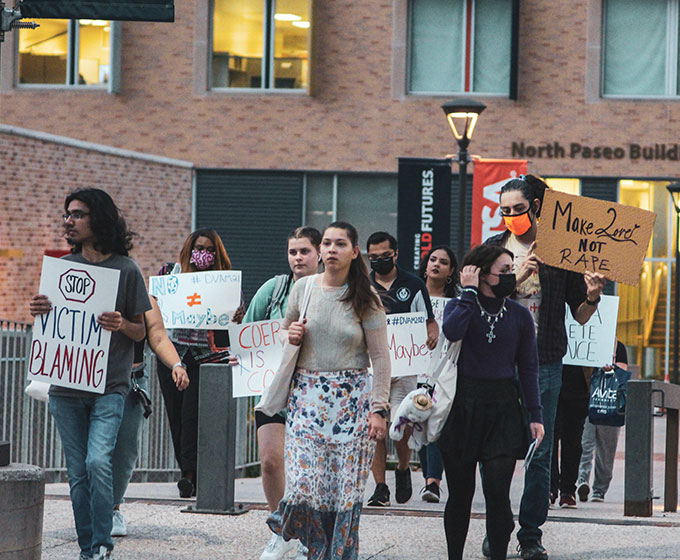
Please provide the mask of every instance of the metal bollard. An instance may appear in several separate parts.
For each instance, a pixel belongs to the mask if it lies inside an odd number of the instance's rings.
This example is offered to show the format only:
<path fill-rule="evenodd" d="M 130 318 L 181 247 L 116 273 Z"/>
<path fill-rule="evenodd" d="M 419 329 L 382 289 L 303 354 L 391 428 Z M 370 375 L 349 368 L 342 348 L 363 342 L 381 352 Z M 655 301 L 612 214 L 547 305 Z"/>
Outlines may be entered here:
<path fill-rule="evenodd" d="M 197 493 L 196 507 L 189 506 L 183 511 L 193 513 L 202 513 L 232 515 L 238 515 L 248 512 L 243 506 L 234 507 L 235 456 L 236 438 L 236 416 L 237 408 L 236 401 L 232 396 L 232 368 L 224 364 L 205 364 L 200 366 L 198 429 Z"/>

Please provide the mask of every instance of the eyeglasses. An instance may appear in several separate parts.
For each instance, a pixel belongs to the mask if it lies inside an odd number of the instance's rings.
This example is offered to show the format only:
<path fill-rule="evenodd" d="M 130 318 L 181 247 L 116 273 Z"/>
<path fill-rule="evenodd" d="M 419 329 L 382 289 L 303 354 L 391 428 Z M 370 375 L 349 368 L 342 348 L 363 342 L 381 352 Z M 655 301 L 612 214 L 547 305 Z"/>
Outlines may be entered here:
<path fill-rule="evenodd" d="M 386 261 L 391 259 L 395 256 L 395 252 L 391 254 L 373 255 L 368 255 L 368 258 L 369 262 L 376 262 L 385 260 Z"/>
<path fill-rule="evenodd" d="M 67 212 L 62 215 L 64 222 L 68 221 L 70 217 L 74 220 L 80 220 L 84 218 L 86 216 L 91 214 L 88 212 L 84 212 L 79 210 L 75 210 L 71 212 Z"/>

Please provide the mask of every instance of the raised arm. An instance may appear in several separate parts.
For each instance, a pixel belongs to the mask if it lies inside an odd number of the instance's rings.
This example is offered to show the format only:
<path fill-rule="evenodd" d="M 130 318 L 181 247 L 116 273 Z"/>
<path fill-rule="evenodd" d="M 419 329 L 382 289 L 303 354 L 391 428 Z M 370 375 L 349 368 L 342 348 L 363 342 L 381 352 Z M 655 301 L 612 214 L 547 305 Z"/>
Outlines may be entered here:
<path fill-rule="evenodd" d="M 174 345 L 167 335 L 159 308 L 154 297 L 150 297 L 152 309 L 145 313 L 148 342 L 151 349 L 162 363 L 172 370 L 172 377 L 178 389 L 183 391 L 189 384 L 189 378 Z"/>

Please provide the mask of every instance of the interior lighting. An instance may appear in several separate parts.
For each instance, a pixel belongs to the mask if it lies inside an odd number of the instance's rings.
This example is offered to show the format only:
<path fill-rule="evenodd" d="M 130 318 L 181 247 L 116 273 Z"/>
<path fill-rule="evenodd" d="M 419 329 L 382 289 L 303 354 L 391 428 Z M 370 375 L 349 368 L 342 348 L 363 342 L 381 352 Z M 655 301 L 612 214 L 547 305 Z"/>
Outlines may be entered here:
<path fill-rule="evenodd" d="M 294 14 L 288 13 L 278 13 L 274 15 L 274 19 L 278 21 L 284 21 L 291 22 L 303 20 L 302 19 L 301 17 Z"/>
<path fill-rule="evenodd" d="M 296 27 L 306 29 L 310 27 L 310 21 L 306 21 L 302 20 L 304 21 L 294 21 L 293 20 L 292 25 Z"/>

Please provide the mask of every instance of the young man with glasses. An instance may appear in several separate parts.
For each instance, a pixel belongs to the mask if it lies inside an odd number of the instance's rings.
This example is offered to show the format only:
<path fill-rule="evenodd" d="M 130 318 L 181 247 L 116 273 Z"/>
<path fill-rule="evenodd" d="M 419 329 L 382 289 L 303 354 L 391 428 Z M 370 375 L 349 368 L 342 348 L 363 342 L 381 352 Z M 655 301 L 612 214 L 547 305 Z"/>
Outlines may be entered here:
<path fill-rule="evenodd" d="M 100 394 L 53 385 L 50 389 L 49 408 L 59 432 L 66 460 L 72 505 L 80 550 L 80 560 L 112 558 L 113 542 L 111 537 L 113 504 L 112 467 L 111 460 L 123 412 L 125 400 L 130 384 L 134 342 L 142 340 L 145 335 L 143 315 L 151 306 L 142 275 L 135 262 L 128 257 L 133 233 L 128 230 L 125 221 L 110 196 L 102 190 L 90 188 L 73 191 L 66 199 L 64 219 L 65 237 L 71 247 L 71 254 L 62 258 L 68 261 L 118 270 L 120 274 L 115 309 L 101 314 L 97 319 L 102 328 L 111 332 L 105 392 Z M 45 295 L 35 295 L 30 301 L 30 311 L 33 316 L 49 313 L 53 305 Z"/>
<path fill-rule="evenodd" d="M 372 270 L 370 275 L 372 283 L 380 296 L 387 314 L 416 312 L 421 311 L 427 313 L 427 347 L 432 350 L 436 346 L 440 330 L 435 320 L 429 295 L 425 284 L 420 278 L 397 267 L 396 262 L 398 255 L 397 240 L 387 232 L 374 232 L 367 240 L 368 259 Z M 395 469 L 395 495 L 397 503 L 405 503 L 411 498 L 412 490 L 410 467 L 411 450 L 408 446 L 409 432 L 406 432 L 403 438 L 395 443 L 399 463 Z M 370 506 L 386 507 L 390 505 L 390 491 L 385 482 L 386 460 L 386 440 L 377 440 L 372 469 L 377 488 L 366 504 Z M 413 372 L 413 375 L 392 379 L 390 393 L 390 407 L 394 415 L 404 397 L 417 387 L 417 375 L 425 372 Z"/>

